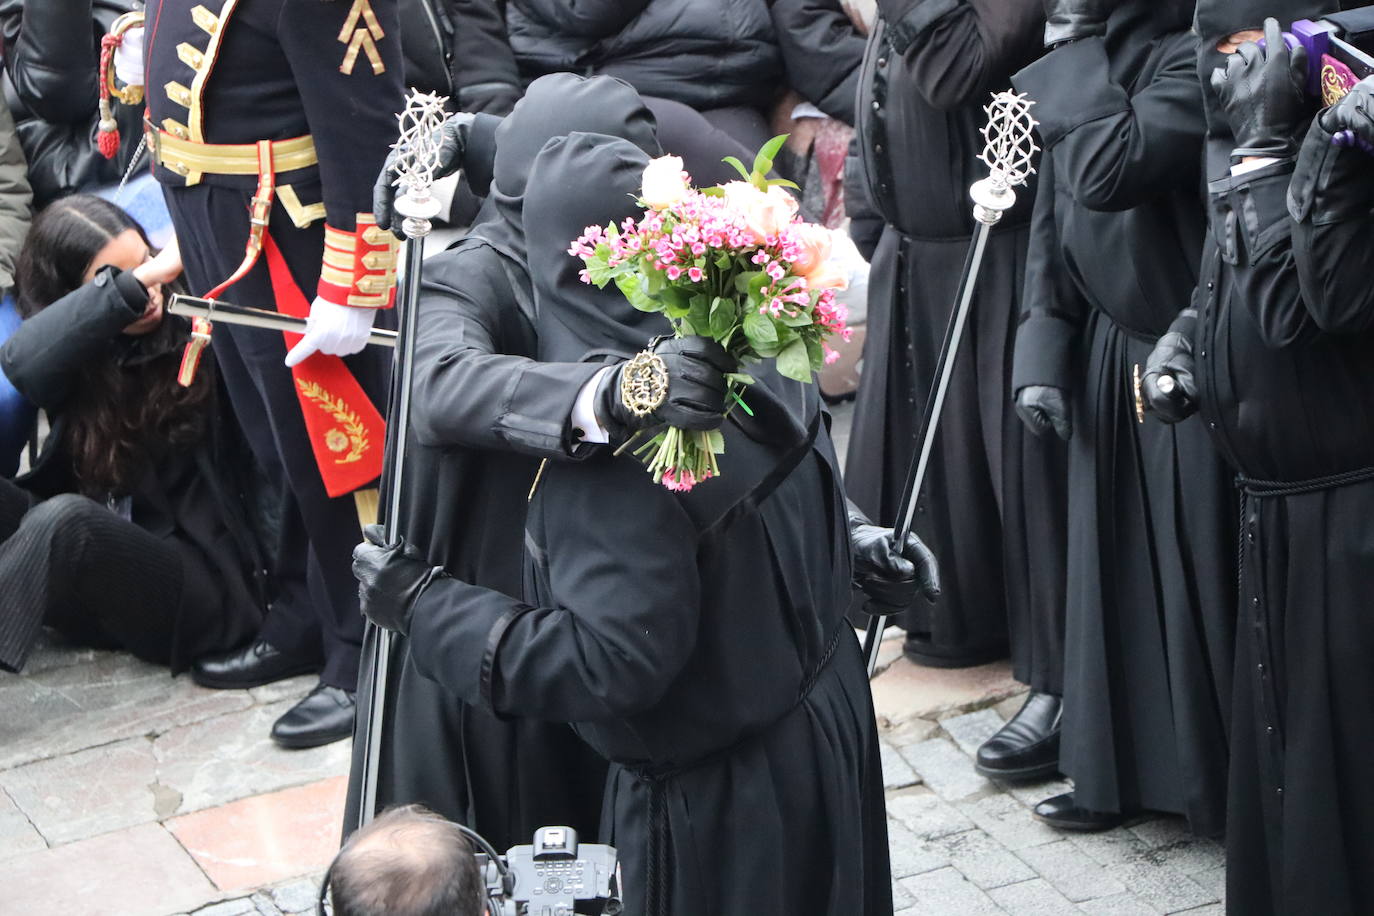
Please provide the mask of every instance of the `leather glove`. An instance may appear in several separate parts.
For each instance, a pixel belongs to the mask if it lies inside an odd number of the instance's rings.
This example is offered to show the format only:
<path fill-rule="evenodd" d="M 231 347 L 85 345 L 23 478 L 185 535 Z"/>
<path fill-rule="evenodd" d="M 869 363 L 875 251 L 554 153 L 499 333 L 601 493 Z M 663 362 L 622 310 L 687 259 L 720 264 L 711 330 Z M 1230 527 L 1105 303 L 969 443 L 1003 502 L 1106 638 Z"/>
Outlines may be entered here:
<path fill-rule="evenodd" d="M 293 367 L 318 352 L 338 356 L 347 356 L 361 351 L 367 344 L 375 317 L 375 309 L 339 305 L 317 297 L 311 305 L 306 332 L 287 354 L 284 365 Z"/>
<path fill-rule="evenodd" d="M 1197 389 L 1194 373 L 1193 341 L 1186 335 L 1178 332 L 1170 332 L 1160 339 L 1148 358 L 1145 371 L 1142 376 L 1142 394 L 1148 409 L 1162 421 L 1170 424 L 1181 422 L 1197 412 Z"/>
<path fill-rule="evenodd" d="M 726 374 L 736 370 L 736 363 L 714 339 L 700 336 L 660 339 L 651 350 L 664 361 L 668 376 L 667 393 L 661 406 L 645 416 L 636 416 L 624 403 L 621 396 L 621 382 L 626 363 L 603 375 L 595 400 L 595 411 L 598 424 L 610 433 L 612 441 L 623 439 L 626 433 L 663 425 L 689 430 L 708 431 L 721 426 L 725 409 Z"/>
<path fill-rule="evenodd" d="M 469 132 L 475 116 L 472 112 L 458 112 L 448 117 L 438 129 L 441 135 L 438 147 L 437 165 L 432 177 L 436 182 L 461 170 Z M 405 237 L 402 231 L 402 218 L 397 217 L 394 208 L 397 191 L 396 183 L 398 175 L 396 165 L 400 154 L 394 149 L 388 153 L 383 168 L 374 185 L 373 196 L 373 213 L 378 226 L 390 230 L 399 238 Z"/>
<path fill-rule="evenodd" d="M 122 84 L 127 86 L 144 85 L 145 81 L 144 48 L 145 29 L 141 27 L 128 29 L 120 39 L 120 43 L 115 49 L 113 55 L 113 66 L 116 78 Z"/>
<path fill-rule="evenodd" d="M 416 546 L 403 540 L 391 545 L 385 545 L 383 527 L 374 524 L 364 527 L 364 541 L 354 549 L 352 571 L 359 584 L 359 594 L 362 613 L 377 626 L 405 635 L 409 632 L 415 602 L 432 580 L 443 575 L 443 569 L 429 565 Z"/>
<path fill-rule="evenodd" d="M 1057 386 L 1029 385 L 1017 391 L 1015 409 L 1023 423 L 1036 435 L 1043 436 L 1052 431 L 1062 440 L 1069 441 L 1072 435 L 1072 423 L 1067 392 Z"/>
<path fill-rule="evenodd" d="M 849 502 L 849 524 L 853 563 L 853 581 L 869 599 L 868 612 L 874 616 L 893 615 L 909 609 L 914 602 L 918 592 L 933 602 L 941 592 L 938 563 L 936 557 L 916 535 L 910 533 L 902 550 L 898 551 L 893 541 L 894 529 L 873 525 L 857 506 Z"/>
<path fill-rule="evenodd" d="M 1374 145 L 1374 77 L 1367 77 L 1355 85 L 1348 94 L 1334 106 L 1324 111 L 1320 117 L 1322 129 L 1332 135 L 1348 130 L 1353 132 L 1356 136 L 1367 144 Z"/>
<path fill-rule="evenodd" d="M 501 116 L 509 115 L 522 95 L 522 90 L 518 85 L 502 82 L 486 82 L 459 88 L 457 95 L 457 106 L 463 112 L 491 114 Z"/>
<path fill-rule="evenodd" d="M 1307 79 L 1307 51 L 1301 47 L 1289 50 L 1276 18 L 1265 20 L 1265 48 L 1253 42 L 1244 43 L 1228 61 L 1225 69 L 1217 68 L 1212 72 L 1211 85 L 1221 103 L 1235 138 L 1234 157 L 1265 157 L 1286 158 L 1295 155 L 1300 141 L 1299 130 L 1310 109 L 1305 90 Z"/>
<path fill-rule="evenodd" d="M 1108 18 L 1114 5 L 1110 0 L 1045 0 L 1046 23 L 1044 35 L 1045 47 L 1051 47 L 1060 43 L 1106 34 Z"/>

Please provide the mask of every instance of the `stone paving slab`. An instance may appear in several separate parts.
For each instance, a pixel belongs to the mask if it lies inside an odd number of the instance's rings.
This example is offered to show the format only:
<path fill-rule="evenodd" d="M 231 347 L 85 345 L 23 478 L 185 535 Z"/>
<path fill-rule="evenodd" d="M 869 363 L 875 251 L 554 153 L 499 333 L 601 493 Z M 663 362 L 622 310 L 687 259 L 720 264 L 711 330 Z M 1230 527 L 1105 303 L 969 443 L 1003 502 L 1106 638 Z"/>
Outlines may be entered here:
<path fill-rule="evenodd" d="M 988 708 L 969 713 L 948 717 L 940 720 L 940 726 L 955 742 L 961 751 L 970 757 L 974 757 L 979 747 L 1005 724 L 1005 720 L 995 709 Z"/>
<path fill-rule="evenodd" d="M 1080 916 L 1081 911 L 1044 880 L 1036 878 L 1015 884 L 999 887 L 989 891 L 989 895 L 1005 912 L 1025 916 Z"/>
<path fill-rule="evenodd" d="M 157 781 L 176 795 L 173 806 L 164 815 L 189 813 L 255 795 L 309 783 L 348 772 L 351 742 L 343 741 L 313 749 L 287 750 L 274 745 L 269 734 L 272 723 L 293 705 L 295 699 L 286 699 L 264 706 L 259 706 L 169 730 L 153 741 L 152 750 L 157 762 Z"/>
<path fill-rule="evenodd" d="M 0 789 L 0 860 L 47 848 L 47 844 L 37 830 L 25 815 L 15 804 L 6 792 Z"/>
<path fill-rule="evenodd" d="M 217 891 L 178 842 L 159 824 L 146 824 L 85 840 L 0 861 L 0 892 L 5 913 L 38 915 L 79 914 L 83 916 L 160 916 L 190 909 L 218 897 Z"/>
<path fill-rule="evenodd" d="M 1024 693 L 1026 688 L 1012 679 L 1009 661 L 971 668 L 950 670 L 921 667 L 904 661 L 891 667 L 873 680 L 873 694 L 880 725 L 888 727 L 913 719 L 934 719 L 947 714 L 971 711 L 996 704 L 1010 696 Z"/>
<path fill-rule="evenodd" d="M 921 778 L 922 782 L 946 800 L 957 800 L 988 790 L 990 786 L 987 780 L 974 771 L 968 758 L 954 744 L 943 738 L 935 738 L 899 749 L 900 754 Z"/>

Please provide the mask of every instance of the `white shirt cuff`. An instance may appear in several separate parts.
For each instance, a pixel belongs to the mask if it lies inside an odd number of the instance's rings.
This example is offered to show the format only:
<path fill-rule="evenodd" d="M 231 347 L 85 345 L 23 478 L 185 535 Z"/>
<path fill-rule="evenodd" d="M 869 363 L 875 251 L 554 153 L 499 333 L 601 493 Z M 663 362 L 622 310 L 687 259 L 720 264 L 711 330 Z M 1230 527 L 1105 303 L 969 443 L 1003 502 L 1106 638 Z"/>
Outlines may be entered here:
<path fill-rule="evenodd" d="M 605 375 L 612 371 L 613 367 L 605 367 L 594 375 L 579 391 L 572 410 L 571 421 L 576 440 L 584 443 L 599 444 L 609 443 L 609 433 L 596 422 L 595 403 L 596 394 Z"/>
<path fill-rule="evenodd" d="M 1233 177 L 1238 177 L 1263 168 L 1268 166 L 1278 161 L 1278 159 L 1271 157 L 1264 157 L 1255 160 L 1244 162 L 1231 166 L 1230 172 Z"/>

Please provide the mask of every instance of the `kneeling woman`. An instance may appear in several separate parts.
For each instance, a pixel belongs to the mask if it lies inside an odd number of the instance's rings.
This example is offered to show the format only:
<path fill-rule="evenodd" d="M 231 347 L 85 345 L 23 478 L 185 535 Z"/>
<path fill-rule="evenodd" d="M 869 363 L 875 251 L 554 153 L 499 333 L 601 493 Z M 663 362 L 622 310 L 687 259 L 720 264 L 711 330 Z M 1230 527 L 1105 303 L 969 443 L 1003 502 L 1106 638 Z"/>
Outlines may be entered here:
<path fill-rule="evenodd" d="M 723 476 L 684 494 L 657 486 L 634 457 L 605 454 L 579 463 L 548 464 L 533 496 L 527 527 L 527 603 L 456 580 L 423 562 L 413 547 L 361 545 L 354 557 L 365 611 L 378 624 L 409 633 L 410 657 L 421 672 L 497 714 L 573 723 L 580 736 L 610 761 L 602 831 L 622 856 L 626 913 L 776 916 L 799 913 L 868 916 L 892 913 L 882 779 L 873 709 L 859 646 L 844 617 L 850 598 L 850 539 L 837 463 L 815 390 L 768 373 L 748 394 L 754 416 L 734 412 L 724 426 Z M 635 312 L 613 288 L 603 293 L 576 281 L 581 263 L 565 251 L 584 226 L 630 217 L 647 157 L 629 142 L 586 134 L 550 140 L 532 170 L 524 205 L 530 272 L 536 283 L 541 358 L 577 361 L 610 350 L 636 351 L 667 328 L 660 317 Z"/>
<path fill-rule="evenodd" d="M 162 287 L 182 272 L 175 247 L 153 257 L 142 231 L 121 209 L 95 197 L 75 194 L 50 206 L 34 222 L 17 267 L 18 302 L 25 319 L 0 352 L 0 367 L 19 391 L 49 414 L 52 430 L 33 469 L 15 481 L 0 480 L 0 664 L 13 672 L 23 667 L 43 623 L 82 644 L 125 649 L 145 660 L 183 670 L 200 654 L 232 648 L 251 638 L 262 617 L 261 570 L 249 531 L 232 500 L 241 499 L 240 487 L 224 473 L 232 428 L 220 424 L 214 370 L 203 364 L 191 387 L 181 388 L 176 379 L 189 325 L 162 315 Z"/>

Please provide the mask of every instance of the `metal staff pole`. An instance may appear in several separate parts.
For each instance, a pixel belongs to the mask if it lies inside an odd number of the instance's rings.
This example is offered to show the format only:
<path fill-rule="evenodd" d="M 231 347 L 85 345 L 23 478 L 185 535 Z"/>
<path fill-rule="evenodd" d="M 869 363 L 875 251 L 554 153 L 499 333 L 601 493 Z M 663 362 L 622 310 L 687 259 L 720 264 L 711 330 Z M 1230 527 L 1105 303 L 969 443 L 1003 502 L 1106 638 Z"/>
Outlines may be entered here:
<path fill-rule="evenodd" d="M 990 121 L 981 131 L 986 143 L 981 159 L 990 169 L 989 177 L 974 184 L 969 192 L 974 202 L 973 214 L 978 224 L 968 254 L 935 373 L 936 384 L 926 404 L 921 424 L 920 446 L 907 475 L 901 503 L 902 509 L 893 537 L 899 551 L 912 528 L 941 417 L 975 293 L 991 229 L 1016 202 L 1015 188 L 1023 185 L 1034 171 L 1031 165 L 1037 147 L 1032 136 L 1036 123 L 1029 112 L 1033 101 L 1013 92 L 1000 92 L 984 107 Z M 890 616 L 878 614 L 866 629 L 863 649 L 870 679 L 876 670 L 882 635 Z"/>
<path fill-rule="evenodd" d="M 215 322 L 260 328 L 303 335 L 307 328 L 307 320 L 286 314 L 227 303 L 221 300 L 199 298 L 181 294 L 173 294 L 166 308 L 166 313 L 191 318 L 203 318 Z M 373 328 L 367 344 L 395 348 L 397 339 L 397 332 L 386 329 Z"/>
<path fill-rule="evenodd" d="M 395 211 L 404 218 L 402 228 L 407 240 L 404 283 L 398 291 L 399 330 L 393 366 L 393 388 L 388 420 L 387 458 L 384 475 L 388 482 L 388 500 L 384 527 L 387 543 L 395 543 L 402 535 L 401 507 L 404 482 L 404 461 L 413 378 L 413 365 L 424 242 L 432 227 L 431 220 L 441 211 L 441 205 L 430 193 L 438 157 L 438 143 L 446 99 L 412 90 L 404 111 L 399 115 L 400 135 L 394 147 L 398 153 L 396 185 L 403 190 L 396 200 Z M 375 814 L 381 748 L 385 735 L 385 715 L 394 633 L 367 623 L 374 630 L 371 689 L 368 701 L 368 716 L 363 736 L 364 750 L 358 827 L 368 824 Z"/>

